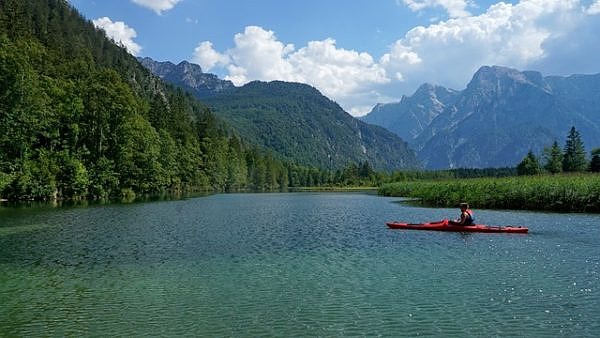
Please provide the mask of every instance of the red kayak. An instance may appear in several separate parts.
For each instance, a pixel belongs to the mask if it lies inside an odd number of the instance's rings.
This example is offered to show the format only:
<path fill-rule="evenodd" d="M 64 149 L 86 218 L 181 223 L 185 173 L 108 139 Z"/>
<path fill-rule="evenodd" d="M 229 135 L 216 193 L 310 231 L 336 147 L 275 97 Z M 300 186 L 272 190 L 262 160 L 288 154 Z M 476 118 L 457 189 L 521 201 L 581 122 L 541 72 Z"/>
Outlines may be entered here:
<path fill-rule="evenodd" d="M 388 222 L 386 223 L 389 228 L 396 229 L 419 230 L 441 231 L 460 232 L 473 232 L 496 233 L 528 233 L 528 227 L 514 226 L 492 226 L 477 224 L 465 226 L 459 225 L 454 225 L 446 219 L 441 221 L 426 223 L 414 224 L 398 222 Z"/>

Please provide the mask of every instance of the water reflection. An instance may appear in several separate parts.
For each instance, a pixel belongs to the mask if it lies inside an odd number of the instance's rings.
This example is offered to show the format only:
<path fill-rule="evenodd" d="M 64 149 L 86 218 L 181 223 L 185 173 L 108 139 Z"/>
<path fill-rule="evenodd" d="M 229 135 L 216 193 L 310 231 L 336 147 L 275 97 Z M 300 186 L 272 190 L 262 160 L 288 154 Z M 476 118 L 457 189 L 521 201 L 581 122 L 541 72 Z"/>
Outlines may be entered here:
<path fill-rule="evenodd" d="M 452 209 L 432 209 L 395 203 L 398 199 L 361 194 L 325 193 L 291 193 L 287 194 L 232 194 L 144 203 L 54 207 L 0 208 L 0 321 L 0 336 L 77 335 L 151 335 L 268 336 L 397 335 L 506 336 L 594 336 L 600 329 L 596 310 L 600 309 L 599 282 L 600 246 L 599 215 L 555 214 L 478 210 L 478 219 L 490 224 L 520 224 L 530 226 L 530 235 L 476 234 L 389 230 L 384 221 L 399 220 L 418 222 L 441 219 L 456 212 Z"/>

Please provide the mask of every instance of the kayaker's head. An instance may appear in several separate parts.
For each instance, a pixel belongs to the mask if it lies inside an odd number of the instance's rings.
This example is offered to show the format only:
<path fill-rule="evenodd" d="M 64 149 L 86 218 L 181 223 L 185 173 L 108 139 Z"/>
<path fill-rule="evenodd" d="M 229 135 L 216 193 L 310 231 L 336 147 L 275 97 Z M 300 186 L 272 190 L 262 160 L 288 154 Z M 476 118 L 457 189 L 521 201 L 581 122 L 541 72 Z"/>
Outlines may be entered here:
<path fill-rule="evenodd" d="M 469 207 L 468 203 L 460 203 L 460 207 L 461 211 L 465 211 L 469 209 Z"/>

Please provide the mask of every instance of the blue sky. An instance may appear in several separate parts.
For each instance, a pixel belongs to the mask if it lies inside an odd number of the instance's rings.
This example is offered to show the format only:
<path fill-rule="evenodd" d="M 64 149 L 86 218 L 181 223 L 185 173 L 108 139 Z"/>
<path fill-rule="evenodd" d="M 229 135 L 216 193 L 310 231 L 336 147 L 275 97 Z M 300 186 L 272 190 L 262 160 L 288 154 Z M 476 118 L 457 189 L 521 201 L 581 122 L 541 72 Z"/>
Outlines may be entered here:
<path fill-rule="evenodd" d="M 549 75 L 562 75 L 600 72 L 600 0 L 523 0 L 505 1 L 439 0 L 210 0 L 69 0 L 71 4 L 114 39 L 123 43 L 133 54 L 176 63 L 186 60 L 200 64 L 205 71 L 215 73 L 240 85 L 253 80 L 282 80 L 309 83 L 339 103 L 353 115 L 365 114 L 375 103 L 397 101 L 403 95 L 411 95 L 420 84 L 427 82 L 458 89 L 463 89 L 474 72 L 482 65 L 501 65 L 526 70 L 537 70 Z"/>
<path fill-rule="evenodd" d="M 102 17 L 109 17 L 115 22 L 120 21 L 135 29 L 137 33 L 136 42 L 144 47 L 139 56 L 149 56 L 158 60 L 168 60 L 174 62 L 191 59 L 194 47 L 201 41 L 212 41 L 217 49 L 228 49 L 232 44 L 234 35 L 243 31 L 248 26 L 258 26 L 274 31 L 280 40 L 300 46 L 305 45 L 309 41 L 334 38 L 342 48 L 366 51 L 374 55 L 383 55 L 392 43 L 415 26 L 429 24 L 431 19 L 446 16 L 442 8 L 432 8 L 421 13 L 415 13 L 407 6 L 394 0 L 246 0 L 185 0 L 178 2 L 172 9 L 163 11 L 159 15 L 150 8 L 141 6 L 130 0 L 69 0 L 88 19 L 92 20 Z M 490 5 L 493 1 L 484 1 L 472 10 L 478 11 Z"/>

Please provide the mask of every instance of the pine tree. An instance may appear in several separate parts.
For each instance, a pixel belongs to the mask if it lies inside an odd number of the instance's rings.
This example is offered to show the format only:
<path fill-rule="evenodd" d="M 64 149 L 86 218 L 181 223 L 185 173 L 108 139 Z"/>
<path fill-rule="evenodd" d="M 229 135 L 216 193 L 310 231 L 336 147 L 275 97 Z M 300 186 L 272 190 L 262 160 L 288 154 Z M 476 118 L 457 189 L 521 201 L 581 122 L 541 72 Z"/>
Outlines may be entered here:
<path fill-rule="evenodd" d="M 563 156 L 562 151 L 559 146 L 557 141 L 554 141 L 552 147 L 544 149 L 544 156 L 545 162 L 544 169 L 550 173 L 554 174 L 562 172 L 563 160 Z"/>
<path fill-rule="evenodd" d="M 518 175 L 536 175 L 541 173 L 541 169 L 537 158 L 531 150 L 530 150 L 524 159 L 519 163 L 517 167 L 517 171 Z"/>
<path fill-rule="evenodd" d="M 570 131 L 567 139 L 564 151 L 563 164 L 563 171 L 568 172 L 579 172 L 586 171 L 588 165 L 586 159 L 584 146 L 579 133 L 573 125 Z"/>
<path fill-rule="evenodd" d="M 364 161 L 366 162 L 360 163 L 358 171 L 358 176 L 361 178 L 370 178 L 375 173 L 368 161 Z"/>

